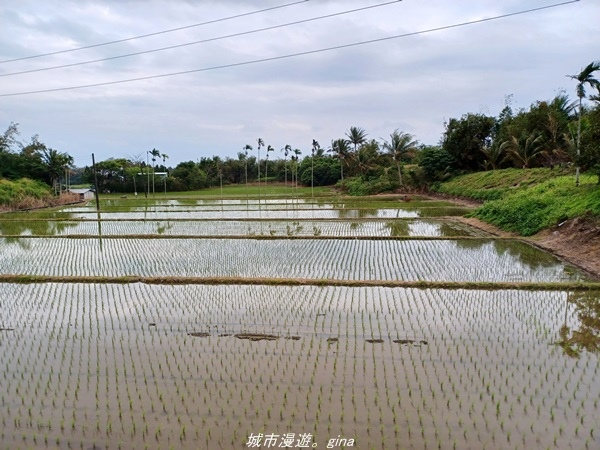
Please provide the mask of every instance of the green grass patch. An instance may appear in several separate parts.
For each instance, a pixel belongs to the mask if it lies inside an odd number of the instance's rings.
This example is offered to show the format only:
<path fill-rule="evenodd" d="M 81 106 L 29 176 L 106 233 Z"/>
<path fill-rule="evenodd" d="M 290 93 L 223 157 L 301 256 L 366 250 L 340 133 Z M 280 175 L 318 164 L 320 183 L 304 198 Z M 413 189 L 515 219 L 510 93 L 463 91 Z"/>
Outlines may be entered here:
<path fill-rule="evenodd" d="M 434 191 L 449 195 L 471 198 L 477 200 L 496 200 L 501 198 L 510 193 L 525 190 L 537 184 L 559 177 L 566 177 L 570 172 L 566 169 L 535 168 L 533 169 L 512 169 L 478 172 L 456 177 L 449 181 L 440 184 L 434 187 Z"/>
<path fill-rule="evenodd" d="M 194 197 L 195 198 L 216 198 L 245 199 L 247 196 L 251 198 L 268 197 L 280 197 L 285 198 L 304 197 L 310 197 L 314 194 L 315 197 L 319 197 L 336 195 L 336 193 L 331 187 L 325 186 L 314 187 L 314 191 L 309 185 L 308 187 L 302 186 L 294 187 L 289 183 L 260 183 L 249 183 L 248 185 L 240 184 L 224 185 L 221 192 L 221 187 L 219 186 L 193 191 L 175 192 L 167 192 L 166 198 L 171 199 Z M 158 192 L 149 195 L 148 199 L 158 199 L 165 198 L 164 192 Z M 100 199 L 108 199 L 121 197 L 124 194 L 101 194 Z M 138 198 L 144 198 L 144 193 L 138 193 Z M 133 197 L 133 192 L 126 195 Z"/>
<path fill-rule="evenodd" d="M 13 209 L 32 206 L 36 206 L 40 200 L 47 200 L 51 195 L 50 188 L 46 184 L 25 178 L 14 181 L 10 181 L 5 179 L 0 179 L 0 206 L 4 206 L 8 209 Z"/>
<path fill-rule="evenodd" d="M 568 219 L 585 216 L 600 218 L 600 186 L 596 184 L 597 177 L 584 174 L 581 178 L 581 185 L 577 187 L 572 176 L 557 177 L 514 192 L 507 193 L 500 199 L 487 202 L 472 215 L 507 231 L 513 231 L 525 236 L 529 236 Z"/>

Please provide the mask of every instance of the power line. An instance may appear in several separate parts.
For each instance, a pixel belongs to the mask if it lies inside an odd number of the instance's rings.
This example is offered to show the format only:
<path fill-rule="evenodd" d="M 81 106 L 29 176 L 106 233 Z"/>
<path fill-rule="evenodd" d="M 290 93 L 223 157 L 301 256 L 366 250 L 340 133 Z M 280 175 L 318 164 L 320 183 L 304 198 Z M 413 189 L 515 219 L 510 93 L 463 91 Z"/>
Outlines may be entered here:
<path fill-rule="evenodd" d="M 393 0 L 384 3 L 358 8 L 316 17 L 286 23 L 242 32 L 225 35 L 206 39 L 154 49 L 142 51 L 99 59 L 80 62 L 15 72 L 0 74 L 0 77 L 5 77 L 58 69 L 84 65 L 151 53 L 174 49 L 199 44 L 205 43 L 267 31 L 315 21 L 334 17 L 389 5 L 391 4 L 398 3 L 403 0 Z"/>
<path fill-rule="evenodd" d="M 0 97 L 16 96 L 72 90 L 134 82 L 209 71 L 243 66 L 286 59 L 353 47 L 386 41 L 440 31 L 506 18 L 553 8 L 578 2 L 581 0 L 572 0 L 568 1 L 491 17 L 449 25 L 413 32 L 379 38 L 363 41 L 324 48 L 265 58 L 214 66 L 203 68 L 134 78 L 74 86 L 4 94 L 0 94 Z"/>
<path fill-rule="evenodd" d="M 300 0 L 294 2 L 245 13 L 199 23 L 160 31 L 112 41 L 75 48 L 40 54 L 0 61 L 0 64 L 38 58 L 71 52 L 115 44 L 144 38 L 202 26 L 221 22 L 238 18 L 250 16 L 303 3 L 310 1 L 308 0 Z"/>

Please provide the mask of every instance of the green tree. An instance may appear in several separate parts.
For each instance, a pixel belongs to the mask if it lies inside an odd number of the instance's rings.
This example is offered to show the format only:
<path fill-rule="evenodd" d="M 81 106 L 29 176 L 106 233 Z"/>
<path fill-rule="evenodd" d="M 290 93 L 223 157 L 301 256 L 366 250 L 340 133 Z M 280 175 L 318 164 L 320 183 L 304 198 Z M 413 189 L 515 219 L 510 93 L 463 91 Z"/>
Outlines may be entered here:
<path fill-rule="evenodd" d="M 578 126 L 576 146 L 576 154 L 577 158 L 576 165 L 576 185 L 579 186 L 579 181 L 580 169 L 579 164 L 581 136 L 582 104 L 582 100 L 586 97 L 585 86 L 589 85 L 594 88 L 600 90 L 600 81 L 593 77 L 594 72 L 600 70 L 600 61 L 589 63 L 579 74 L 573 75 L 568 75 L 568 77 L 577 81 L 576 93 L 579 99 L 578 120 Z"/>
<path fill-rule="evenodd" d="M 374 140 L 363 144 L 354 155 L 354 160 L 363 180 L 364 179 L 372 174 L 378 166 L 379 154 L 379 144 Z"/>
<path fill-rule="evenodd" d="M 314 196 L 314 162 L 315 154 L 320 150 L 320 146 L 318 142 L 314 139 L 312 140 L 311 157 L 311 196 L 315 197 Z"/>
<path fill-rule="evenodd" d="M 348 160 L 351 154 L 349 146 L 349 141 L 342 138 L 338 138 L 340 139 L 332 140 L 330 149 L 328 151 L 332 152 L 335 156 L 340 162 L 340 169 L 341 179 L 343 182 L 344 176 L 344 170 L 343 172 L 344 165 L 348 165 Z"/>
<path fill-rule="evenodd" d="M 54 189 L 56 194 L 60 192 L 60 187 L 59 180 L 65 169 L 73 164 L 73 158 L 66 153 L 60 152 L 52 148 L 48 148 L 44 146 L 41 150 L 40 156 L 44 167 L 51 185 Z"/>
<path fill-rule="evenodd" d="M 397 129 L 390 134 L 390 140 L 383 143 L 383 148 L 391 155 L 397 166 L 399 184 L 401 187 L 403 183 L 402 178 L 402 161 L 406 159 L 409 155 L 413 154 L 417 151 L 418 141 L 414 139 L 414 136 L 408 133 L 401 132 Z"/>
<path fill-rule="evenodd" d="M 265 173 L 265 184 L 267 183 L 268 171 L 269 157 L 269 153 L 274 151 L 274 148 L 270 145 L 268 145 L 266 151 Z"/>
<path fill-rule="evenodd" d="M 593 171 L 598 177 L 598 183 L 600 186 L 600 105 L 597 105 L 585 115 L 582 122 L 581 147 L 581 156 L 580 160 L 581 164 L 584 169 Z"/>
<path fill-rule="evenodd" d="M 153 148 L 153 150 L 149 152 L 152 157 L 151 159 L 152 161 L 152 170 L 153 168 L 152 175 L 152 186 L 153 196 L 155 193 L 155 175 L 156 161 L 158 157 L 159 159 L 161 155 L 158 149 Z"/>
<path fill-rule="evenodd" d="M 464 115 L 459 119 L 451 118 L 447 124 L 442 139 L 441 145 L 442 149 L 452 156 L 454 161 L 455 167 L 460 170 L 471 171 L 477 171 L 484 163 L 484 155 L 483 150 L 491 145 L 492 141 L 492 134 L 495 124 L 495 118 L 480 114 L 475 114 L 469 113 Z"/>
<path fill-rule="evenodd" d="M 346 134 L 350 143 L 354 145 L 354 152 L 356 153 L 358 146 L 366 142 L 367 133 L 363 128 L 359 127 L 352 126 Z"/>
<path fill-rule="evenodd" d="M 418 156 L 419 166 L 422 168 L 425 175 L 429 180 L 442 181 L 451 177 L 454 173 L 454 167 L 456 167 L 456 163 L 453 156 L 441 147 L 437 146 L 426 146 L 421 149 Z"/>
<path fill-rule="evenodd" d="M 284 169 L 285 183 L 285 187 L 287 191 L 287 159 L 292 149 L 290 145 L 286 144 L 281 150 L 284 154 Z"/>
<path fill-rule="evenodd" d="M 539 157 L 544 153 L 545 142 L 543 136 L 535 131 L 530 134 L 523 134 L 518 137 L 513 136 L 499 147 L 508 152 L 514 159 L 516 163 L 524 168 L 531 168 Z"/>
<path fill-rule="evenodd" d="M 171 171 L 172 185 L 174 190 L 182 191 L 187 190 L 195 190 L 204 188 L 208 186 L 207 179 L 207 174 L 193 161 L 181 162 Z"/>

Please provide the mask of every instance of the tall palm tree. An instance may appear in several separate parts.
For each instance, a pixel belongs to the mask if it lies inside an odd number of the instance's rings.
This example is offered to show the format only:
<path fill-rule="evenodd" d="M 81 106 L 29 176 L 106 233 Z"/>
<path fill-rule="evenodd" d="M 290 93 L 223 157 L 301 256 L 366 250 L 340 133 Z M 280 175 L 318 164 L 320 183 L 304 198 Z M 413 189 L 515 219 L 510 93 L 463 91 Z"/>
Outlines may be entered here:
<path fill-rule="evenodd" d="M 298 164 L 300 154 L 302 153 L 300 149 L 295 149 L 293 150 L 295 157 L 294 159 L 295 163 L 295 183 L 296 189 L 298 186 L 298 170 L 299 162 Z"/>
<path fill-rule="evenodd" d="M 260 148 L 265 146 L 264 142 L 262 138 L 258 138 L 257 141 L 257 147 L 258 153 L 257 166 L 258 174 L 257 172 L 258 180 L 258 203 L 259 215 L 259 219 L 262 219 L 261 204 L 261 198 L 260 177 Z M 262 223 L 261 221 L 261 225 L 262 227 Z"/>
<path fill-rule="evenodd" d="M 366 142 L 367 133 L 362 127 L 356 127 L 352 126 L 346 134 L 350 143 L 354 144 L 354 152 L 356 153 L 358 146 Z"/>
<path fill-rule="evenodd" d="M 153 148 L 153 149 L 150 153 L 152 161 L 153 172 L 152 177 L 152 182 L 153 196 L 155 193 L 155 175 L 156 159 L 160 157 L 161 155 L 158 149 Z"/>
<path fill-rule="evenodd" d="M 260 185 L 260 151 L 261 147 L 264 147 L 264 142 L 262 138 L 258 138 L 257 140 L 258 160 L 257 159 L 258 167 L 258 177 L 259 187 Z"/>
<path fill-rule="evenodd" d="M 314 139 L 312 140 L 311 159 L 311 196 L 314 197 L 314 159 L 315 155 L 320 149 L 320 144 Z"/>
<path fill-rule="evenodd" d="M 383 148 L 389 152 L 396 163 L 398 172 L 399 184 L 403 185 L 401 167 L 402 159 L 408 155 L 415 152 L 417 149 L 418 141 L 414 139 L 414 136 L 408 133 L 402 132 L 397 129 L 390 134 L 390 140 L 383 143 Z"/>
<path fill-rule="evenodd" d="M 270 145 L 268 145 L 267 148 L 266 152 L 267 152 L 266 156 L 265 171 L 265 186 L 267 182 L 268 172 L 268 166 L 269 152 L 273 152 L 274 150 L 274 148 Z"/>
<path fill-rule="evenodd" d="M 574 75 L 568 75 L 568 77 L 577 81 L 578 83 L 576 89 L 577 95 L 579 99 L 578 128 L 576 150 L 577 159 L 579 160 L 580 152 L 581 129 L 582 109 L 582 99 L 586 96 L 585 89 L 585 85 L 588 84 L 589 86 L 600 90 L 600 80 L 593 77 L 593 73 L 600 70 L 600 60 L 589 64 L 578 74 Z M 579 161 L 577 161 L 576 170 L 576 185 L 579 186 L 579 176 L 580 172 Z"/>
<path fill-rule="evenodd" d="M 284 154 L 284 165 L 285 181 L 285 186 L 287 191 L 287 158 L 292 149 L 290 145 L 286 144 L 284 148 L 280 149 Z"/>
<path fill-rule="evenodd" d="M 163 153 L 162 154 L 163 165 L 165 172 L 165 173 L 163 177 L 164 183 L 164 192 L 166 198 L 166 181 L 167 177 L 166 168 L 166 159 L 170 158 L 169 157 L 167 154 Z"/>
<path fill-rule="evenodd" d="M 244 152 L 245 172 L 245 180 L 247 199 L 247 211 L 249 207 L 249 200 L 248 179 L 248 152 L 253 150 L 251 149 L 253 149 L 251 145 L 250 144 L 246 144 L 243 148 Z"/>
<path fill-rule="evenodd" d="M 340 139 L 332 140 L 331 145 L 329 151 L 333 152 L 337 158 L 340 162 L 341 172 L 341 180 L 343 181 L 344 177 L 344 173 L 343 168 L 345 163 L 346 164 L 350 154 L 349 141 L 345 139 L 341 138 Z"/>

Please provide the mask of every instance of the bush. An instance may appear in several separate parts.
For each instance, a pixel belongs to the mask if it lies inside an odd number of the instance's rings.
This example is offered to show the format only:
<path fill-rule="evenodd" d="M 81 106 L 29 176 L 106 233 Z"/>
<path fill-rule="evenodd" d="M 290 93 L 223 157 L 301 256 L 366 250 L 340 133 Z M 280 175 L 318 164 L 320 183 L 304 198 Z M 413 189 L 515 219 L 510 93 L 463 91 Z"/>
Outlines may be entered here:
<path fill-rule="evenodd" d="M 361 196 L 378 194 L 378 193 L 395 190 L 399 187 L 398 182 L 391 181 L 387 176 L 383 175 L 377 178 L 365 180 L 361 177 L 346 178 L 342 181 L 339 181 L 336 185 L 342 192 L 352 196 Z"/>
<path fill-rule="evenodd" d="M 429 147 L 422 150 L 419 155 L 419 165 L 428 179 L 434 181 L 442 181 L 450 178 L 454 173 L 455 160 L 453 156 L 445 150 L 438 147 Z"/>
<path fill-rule="evenodd" d="M 341 177 L 340 161 L 329 157 L 315 157 L 314 162 L 314 167 L 311 167 L 311 162 L 310 158 L 305 158 L 302 162 L 299 169 L 299 179 L 302 184 L 306 186 L 310 186 L 312 181 L 315 186 L 325 186 L 334 185 Z"/>

